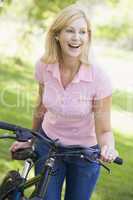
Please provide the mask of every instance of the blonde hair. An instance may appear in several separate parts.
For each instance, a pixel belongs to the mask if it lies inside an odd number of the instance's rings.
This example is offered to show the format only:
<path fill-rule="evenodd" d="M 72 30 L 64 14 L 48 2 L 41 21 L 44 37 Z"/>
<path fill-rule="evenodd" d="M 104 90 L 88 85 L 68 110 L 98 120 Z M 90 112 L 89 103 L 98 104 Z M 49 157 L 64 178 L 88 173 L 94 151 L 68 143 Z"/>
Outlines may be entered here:
<path fill-rule="evenodd" d="M 73 4 L 65 8 L 58 14 L 56 18 L 51 25 L 48 31 L 46 36 L 45 47 L 45 52 L 43 58 L 42 56 L 42 61 L 47 64 L 52 63 L 58 63 L 61 58 L 61 48 L 57 40 L 56 39 L 57 34 L 59 34 L 61 30 L 71 23 L 73 21 L 81 17 L 83 17 L 85 20 L 86 21 L 89 35 L 89 42 L 85 47 L 83 52 L 80 57 L 80 62 L 85 64 L 87 65 L 91 64 L 89 62 L 89 50 L 91 39 L 90 22 L 88 18 L 88 15 L 86 10 L 83 6 L 75 4 Z"/>

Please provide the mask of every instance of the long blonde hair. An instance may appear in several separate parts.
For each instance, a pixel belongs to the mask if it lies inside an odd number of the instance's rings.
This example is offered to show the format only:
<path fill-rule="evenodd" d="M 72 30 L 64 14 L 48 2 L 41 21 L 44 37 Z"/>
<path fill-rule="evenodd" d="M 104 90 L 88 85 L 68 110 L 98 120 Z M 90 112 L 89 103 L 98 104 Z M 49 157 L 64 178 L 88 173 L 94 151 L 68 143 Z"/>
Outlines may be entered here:
<path fill-rule="evenodd" d="M 90 21 L 89 21 L 87 12 L 84 7 L 76 4 L 73 4 L 65 8 L 58 14 L 56 18 L 53 22 L 49 28 L 46 36 L 45 47 L 45 52 L 43 58 L 42 56 L 42 61 L 47 64 L 52 63 L 58 63 L 61 58 L 61 49 L 59 44 L 57 40 L 56 39 L 57 34 L 59 34 L 61 30 L 71 23 L 72 21 L 77 19 L 81 17 L 83 17 L 85 20 L 86 21 L 89 35 L 89 43 L 87 44 L 86 45 L 80 57 L 80 62 L 85 64 L 88 65 L 90 64 L 89 59 L 89 49 L 91 40 Z"/>

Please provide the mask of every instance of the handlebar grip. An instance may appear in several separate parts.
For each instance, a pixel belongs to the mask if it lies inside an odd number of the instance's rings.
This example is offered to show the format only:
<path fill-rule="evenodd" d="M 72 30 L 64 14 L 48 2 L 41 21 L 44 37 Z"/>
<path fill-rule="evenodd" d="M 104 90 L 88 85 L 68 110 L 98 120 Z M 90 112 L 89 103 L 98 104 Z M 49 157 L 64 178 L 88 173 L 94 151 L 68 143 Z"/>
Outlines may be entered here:
<path fill-rule="evenodd" d="M 2 121 L 0 121 L 0 129 L 9 130 L 9 131 L 13 131 L 15 132 L 17 141 L 21 141 L 24 142 L 28 140 L 33 138 L 33 136 L 40 138 L 41 138 L 48 144 L 53 144 L 57 141 L 53 141 L 51 138 L 51 140 L 47 138 L 38 132 L 30 129 L 19 126 L 12 124 Z M 10 137 L 5 137 L 8 138 Z"/>
<path fill-rule="evenodd" d="M 2 129 L 12 131 L 16 131 L 17 130 L 17 126 L 13 124 L 10 124 L 6 122 L 0 121 L 0 129 Z"/>
<path fill-rule="evenodd" d="M 123 163 L 123 159 L 119 157 L 116 157 L 116 158 L 113 162 L 119 165 L 122 165 Z"/>
<path fill-rule="evenodd" d="M 30 139 L 32 139 L 32 137 L 33 137 L 30 129 L 25 128 L 12 124 L 6 122 L 0 121 L 0 129 L 9 130 L 9 131 L 13 131 L 15 132 L 17 141 L 25 142 L 26 141 Z M 7 136 L 9 137 L 5 137 L 8 138 L 14 138 L 11 136 Z"/>

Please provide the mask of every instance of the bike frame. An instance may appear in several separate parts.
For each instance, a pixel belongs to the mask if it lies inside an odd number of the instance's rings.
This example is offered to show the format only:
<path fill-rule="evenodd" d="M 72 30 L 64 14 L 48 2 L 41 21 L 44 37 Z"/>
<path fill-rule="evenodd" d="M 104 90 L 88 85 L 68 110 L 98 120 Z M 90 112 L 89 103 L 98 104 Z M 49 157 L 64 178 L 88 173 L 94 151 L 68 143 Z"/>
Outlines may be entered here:
<path fill-rule="evenodd" d="M 54 155 L 55 155 L 56 150 L 53 148 L 52 148 L 49 153 L 49 155 L 44 165 L 43 169 L 41 173 L 35 177 L 31 178 L 28 181 L 27 178 L 28 174 L 31 168 L 32 163 L 31 159 L 30 161 L 31 163 L 29 165 L 29 160 L 26 160 L 25 163 L 21 177 L 24 178 L 23 184 L 22 182 L 17 188 L 18 191 L 14 195 L 13 200 L 20 200 L 20 197 L 25 190 L 26 189 L 34 185 L 36 185 L 36 187 L 34 191 L 32 193 L 30 198 L 30 200 L 32 196 L 33 198 L 33 194 L 35 195 L 34 198 L 38 198 L 36 199 L 40 200 L 44 199 L 47 189 L 49 182 L 51 178 L 54 167 L 54 164 L 56 159 Z"/>
<path fill-rule="evenodd" d="M 19 185 L 18 184 L 17 189 L 13 196 L 13 199 L 11 200 L 21 200 L 22 196 L 24 193 L 25 189 L 29 188 L 34 185 L 36 185 L 36 187 L 29 199 L 35 198 L 37 200 L 41 200 L 45 197 L 48 185 L 50 180 L 53 173 L 54 167 L 55 162 L 58 157 L 63 157 L 67 155 L 68 156 L 73 156 L 73 157 L 77 156 L 82 159 L 84 159 L 83 150 L 83 148 L 76 148 L 68 149 L 67 152 L 63 153 L 60 153 L 58 152 L 59 148 L 54 146 L 51 146 L 50 149 L 48 156 L 48 157 L 45 162 L 42 172 L 37 176 L 29 179 L 27 179 L 28 174 L 33 164 L 32 160 L 28 159 L 25 162 L 25 163 L 21 176 L 22 177 L 24 181 Z M 98 158 L 98 151 L 90 148 L 90 151 L 91 149 L 93 153 L 96 152 Z M 92 161 L 88 159 L 89 162 L 96 162 L 96 160 L 92 160 Z M 100 164 L 99 162 L 96 163 Z M 96 159 L 95 156 L 94 159 Z"/>
<path fill-rule="evenodd" d="M 45 143 L 49 144 L 50 145 L 50 149 L 47 160 L 46 160 L 42 171 L 39 175 L 28 180 L 27 179 L 28 174 L 30 170 L 33 165 L 33 163 L 31 159 L 27 159 L 24 166 L 23 171 L 21 176 L 23 180 L 18 186 L 17 184 L 17 190 L 15 189 L 12 191 L 16 193 L 14 194 L 12 200 L 22 200 L 22 196 L 25 190 L 26 189 L 34 185 L 36 185 L 35 191 L 34 192 L 35 196 L 33 198 L 33 192 L 29 199 L 42 200 L 45 196 L 47 190 L 48 184 L 52 175 L 56 158 L 58 157 L 71 156 L 75 157 L 76 156 L 90 162 L 95 162 L 101 165 L 110 173 L 110 169 L 106 166 L 99 160 L 100 154 L 100 150 L 98 150 L 91 148 L 87 148 L 88 152 L 88 156 L 86 153 L 84 148 L 80 146 L 70 145 L 69 147 L 67 146 L 68 151 L 66 152 L 68 153 L 59 153 L 58 150 L 61 146 L 58 142 L 58 140 L 52 141 L 54 140 L 49 139 L 37 132 L 32 130 L 4 122 L 0 122 L 0 129 L 8 130 L 12 131 L 16 135 L 11 136 L 11 134 L 6 134 L 0 137 L 1 138 L 12 138 L 17 140 L 18 141 L 28 141 L 26 140 L 33 138 L 30 136 L 32 136 L 43 139 Z M 122 159 L 118 157 L 113 161 L 116 163 L 121 165 L 123 161 L 122 160 Z M 5 200 L 5 199 L 8 194 L 6 194 L 6 196 L 1 199 L 0 200 Z"/>

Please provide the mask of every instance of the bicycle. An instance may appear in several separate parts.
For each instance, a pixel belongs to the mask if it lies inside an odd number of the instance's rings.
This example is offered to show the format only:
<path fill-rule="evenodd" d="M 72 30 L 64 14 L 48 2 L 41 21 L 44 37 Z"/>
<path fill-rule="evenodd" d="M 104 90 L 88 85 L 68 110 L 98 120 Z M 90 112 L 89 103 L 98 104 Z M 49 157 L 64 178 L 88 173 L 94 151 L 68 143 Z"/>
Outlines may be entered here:
<path fill-rule="evenodd" d="M 86 148 L 77 145 L 73 145 L 67 146 L 67 151 L 63 153 L 59 153 L 59 148 L 63 146 L 60 144 L 58 139 L 56 140 L 52 140 L 40 134 L 39 132 L 19 126 L 12 124 L 10 124 L 6 122 L 0 121 L 0 129 L 9 130 L 7 131 L 12 131 L 12 136 L 10 133 L 0 134 L 0 139 L 8 139 L 6 138 L 13 139 L 23 142 L 30 140 L 34 138 L 41 138 L 44 142 L 50 146 L 50 150 L 42 171 L 38 176 L 32 178 L 28 178 L 28 175 L 35 162 L 38 162 L 37 157 L 34 150 L 34 144 L 31 148 L 21 149 L 20 149 L 14 153 L 13 158 L 19 160 L 25 160 L 24 165 L 22 172 L 22 173 L 17 172 L 19 171 L 13 170 L 9 171 L 2 182 L 0 186 L 0 200 L 42 200 L 45 196 L 50 179 L 54 172 L 54 165 L 57 158 L 63 158 L 66 156 L 71 157 L 69 156 L 74 157 L 76 156 L 88 162 L 95 162 L 102 166 L 110 173 L 110 169 L 100 160 L 100 149 Z M 29 198 L 26 197 L 24 193 L 26 189 L 31 187 L 32 185 L 36 186 Z M 122 158 L 117 157 L 114 162 L 121 165 L 123 162 Z"/>

